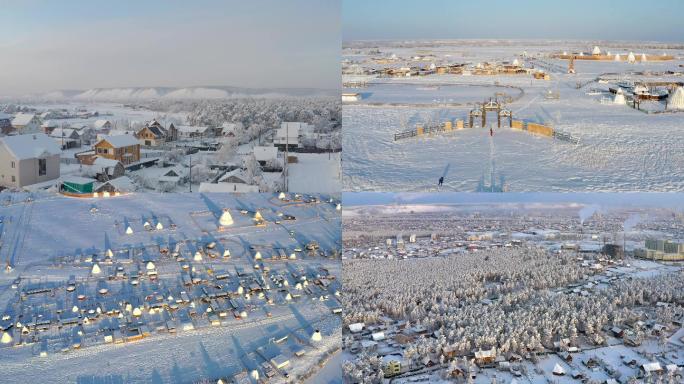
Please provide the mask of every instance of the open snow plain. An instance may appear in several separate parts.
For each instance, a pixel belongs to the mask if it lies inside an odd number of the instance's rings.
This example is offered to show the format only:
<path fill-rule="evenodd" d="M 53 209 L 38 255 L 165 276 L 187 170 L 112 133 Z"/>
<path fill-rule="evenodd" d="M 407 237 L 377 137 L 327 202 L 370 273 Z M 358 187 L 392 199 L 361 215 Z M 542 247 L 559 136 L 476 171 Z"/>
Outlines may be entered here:
<path fill-rule="evenodd" d="M 142 382 L 183 383 L 220 379 L 248 380 L 257 376 L 272 382 L 306 379 L 320 371 L 327 378 L 336 363 L 338 371 L 341 321 L 338 314 L 341 235 L 338 201 L 325 196 L 254 194 L 133 194 L 97 199 L 4 193 L 0 210 L 0 253 L 5 271 L 0 275 L 0 303 L 2 338 L 0 349 L 4 382 L 37 382 L 49 377 L 51 382 L 106 383 Z"/>
<path fill-rule="evenodd" d="M 498 41 L 480 45 L 470 42 L 349 43 L 343 51 L 346 66 L 355 66 L 356 73 L 343 75 L 344 82 L 361 88 L 346 88 L 345 92 L 359 92 L 360 100 L 343 105 L 344 189 L 351 191 L 434 191 L 440 176 L 445 176 L 442 190 L 481 191 L 492 181 L 505 191 L 684 191 L 684 112 L 652 113 L 664 111 L 664 102 L 643 102 L 641 111 L 624 104 L 614 104 L 609 89 L 619 82 L 660 81 L 682 83 L 682 49 L 649 48 L 636 44 L 607 44 L 602 49 L 618 53 L 633 51 L 656 55 L 666 52 L 675 60 L 629 64 L 624 62 L 575 60 L 576 74 L 567 74 L 568 60 L 550 58 L 551 54 L 566 50 L 570 52 L 591 50 L 593 43 L 562 42 L 534 43 Z M 497 128 L 495 112 L 488 113 L 487 127 L 493 127 L 493 137 L 488 128 L 474 128 L 398 140 L 393 140 L 396 132 L 414 129 L 417 124 L 429 125 L 457 119 L 468 121 L 468 113 L 475 105 L 497 97 L 510 99 L 503 107 L 513 112 L 513 119 L 545 124 L 578 140 L 577 144 L 508 128 L 508 121 L 502 119 L 502 128 Z M 536 79 L 530 74 L 466 75 L 437 73 L 404 77 L 387 77 L 376 74 L 388 67 L 427 68 L 433 63 L 440 65 L 463 64 L 474 71 L 479 63 L 510 63 L 517 59 L 522 67 L 542 71 L 550 76 L 550 80 Z M 388 63 L 378 64 L 378 57 L 385 58 L 397 55 Z"/>

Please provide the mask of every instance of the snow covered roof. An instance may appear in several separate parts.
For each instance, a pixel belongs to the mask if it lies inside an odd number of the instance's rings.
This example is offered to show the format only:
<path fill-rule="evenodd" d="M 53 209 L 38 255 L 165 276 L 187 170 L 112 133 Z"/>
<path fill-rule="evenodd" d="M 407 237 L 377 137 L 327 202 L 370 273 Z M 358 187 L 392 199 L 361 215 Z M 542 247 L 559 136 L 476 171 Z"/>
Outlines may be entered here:
<path fill-rule="evenodd" d="M 222 182 L 216 183 L 208 183 L 202 182 L 199 187 L 199 193 L 224 193 L 228 192 L 247 193 L 259 192 L 258 186 L 239 183 Z"/>
<path fill-rule="evenodd" d="M 94 183 L 95 181 L 94 179 L 83 177 L 72 175 L 68 175 L 61 178 L 63 182 L 67 182 L 80 185 Z"/>
<path fill-rule="evenodd" d="M 119 161 L 112 159 L 105 158 L 100 156 L 97 156 L 93 162 L 93 165 L 95 165 L 103 167 L 116 167 L 119 163 Z"/>
<path fill-rule="evenodd" d="M 111 185 L 116 191 L 123 192 L 131 192 L 136 190 L 136 187 L 132 180 L 127 176 L 123 176 L 110 180 L 102 184 L 98 189 L 99 189 L 106 185 Z"/>
<path fill-rule="evenodd" d="M 108 123 L 110 123 L 109 120 L 103 119 L 99 119 L 94 122 L 93 125 L 94 128 L 102 128 Z"/>
<path fill-rule="evenodd" d="M 51 132 L 50 136 L 55 137 L 63 137 L 67 138 L 71 137 L 75 132 L 78 137 L 79 134 L 75 129 L 71 128 L 56 128 Z"/>
<path fill-rule="evenodd" d="M 642 365 L 642 369 L 643 368 L 645 372 L 657 372 L 662 370 L 662 368 L 659 362 L 653 362 L 649 363 L 646 363 Z"/>
<path fill-rule="evenodd" d="M 39 157 L 49 155 L 58 155 L 62 152 L 59 146 L 53 139 L 42 133 L 38 133 L 34 134 L 29 134 L 12 136 L 8 136 L 0 138 L 0 144 L 3 144 L 14 157 L 19 160 Z"/>
<path fill-rule="evenodd" d="M 266 161 L 277 158 L 278 151 L 278 147 L 256 146 L 253 149 L 254 156 L 257 161 Z"/>
<path fill-rule="evenodd" d="M 49 128 L 54 127 L 58 127 L 58 124 L 52 120 L 45 120 L 41 125 L 42 127 Z M 2 113 L 0 113 L 0 121 L 2 118 Z"/>
<path fill-rule="evenodd" d="M 209 129 L 209 127 L 207 126 L 190 126 L 180 125 L 176 127 L 179 132 L 188 133 L 195 133 L 195 132 L 199 133 L 203 133 Z"/>
<path fill-rule="evenodd" d="M 27 113 L 17 113 L 12 121 L 12 125 L 15 126 L 23 126 L 28 124 L 35 118 L 35 114 Z"/>
<path fill-rule="evenodd" d="M 107 142 L 115 148 L 127 147 L 128 146 L 137 145 L 139 144 L 138 140 L 132 135 L 124 134 L 122 135 L 103 135 L 100 139 L 96 145 L 103 141 Z"/>

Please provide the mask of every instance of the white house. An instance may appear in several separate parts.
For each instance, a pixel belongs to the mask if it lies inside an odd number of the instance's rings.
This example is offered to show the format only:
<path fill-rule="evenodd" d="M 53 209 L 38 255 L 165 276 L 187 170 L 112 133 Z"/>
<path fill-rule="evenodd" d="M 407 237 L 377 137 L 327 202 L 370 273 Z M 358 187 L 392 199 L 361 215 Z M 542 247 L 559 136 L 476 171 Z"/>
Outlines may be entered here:
<path fill-rule="evenodd" d="M 42 133 L 37 133 L 4 137 L 0 138 L 0 186 L 15 188 L 20 188 L 25 186 L 57 179 L 60 175 L 60 155 L 61 151 L 55 140 Z"/>
<path fill-rule="evenodd" d="M 11 123 L 13 128 L 22 134 L 27 133 L 33 133 L 39 131 L 39 120 L 35 114 L 29 113 L 17 113 Z"/>
<path fill-rule="evenodd" d="M 294 148 L 298 147 L 299 143 L 300 132 L 301 124 L 305 124 L 307 123 L 291 122 L 282 122 L 280 128 L 276 130 L 276 133 L 274 137 L 274 145 L 281 148 L 285 148 L 286 146 L 290 148 Z"/>

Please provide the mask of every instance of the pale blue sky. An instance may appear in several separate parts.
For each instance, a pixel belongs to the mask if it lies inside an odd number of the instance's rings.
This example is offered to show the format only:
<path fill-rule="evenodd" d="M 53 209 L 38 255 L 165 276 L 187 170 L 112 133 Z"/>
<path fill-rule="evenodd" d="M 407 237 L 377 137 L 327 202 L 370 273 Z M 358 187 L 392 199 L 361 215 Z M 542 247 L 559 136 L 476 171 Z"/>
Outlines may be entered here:
<path fill-rule="evenodd" d="M 343 40 L 406 39 L 463 39 L 486 38 L 541 39 L 636 40 L 675 42 L 684 42 L 684 30 L 682 23 L 684 12 L 684 0 L 572 0 L 562 1 L 540 0 L 489 0 L 485 1 L 433 0 L 427 2 L 411 0 L 344 0 L 342 22 Z"/>
<path fill-rule="evenodd" d="M 196 1 L 164 0 L 135 1 L 131 0 L 76 0 L 62 1 L 40 0 L 0 0 L 0 55 L 2 62 L 0 73 L 0 96 L 58 89 L 79 89 L 99 87 L 221 85 L 263 88 L 278 87 L 307 87 L 333 89 L 339 88 L 340 17 L 341 9 L 340 0 L 258 0 L 242 1 L 200 0 Z"/>

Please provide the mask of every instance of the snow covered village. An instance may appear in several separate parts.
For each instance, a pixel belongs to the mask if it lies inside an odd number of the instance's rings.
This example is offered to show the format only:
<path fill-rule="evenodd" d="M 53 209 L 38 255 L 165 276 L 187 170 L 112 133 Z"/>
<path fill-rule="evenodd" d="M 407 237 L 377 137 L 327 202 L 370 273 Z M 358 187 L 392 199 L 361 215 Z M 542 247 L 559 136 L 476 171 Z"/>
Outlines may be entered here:
<path fill-rule="evenodd" d="M 680 43 L 609 41 L 475 39 L 460 40 L 349 41 L 344 45 L 342 58 L 344 138 L 344 190 L 365 191 L 434 191 L 441 190 L 479 192 L 527 191 L 684 191 L 684 154 L 681 137 L 684 120 L 684 46 Z"/>
<path fill-rule="evenodd" d="M 303 192 L 338 193 L 340 189 L 341 112 L 338 97 L 316 93 L 299 96 L 285 94 L 275 95 L 256 94 L 245 98 L 231 98 L 235 91 L 216 88 L 187 88 L 164 92 L 156 89 L 122 89 L 90 90 L 75 94 L 54 93 L 32 96 L 47 102 L 0 102 L 0 188 L 34 191 L 43 190 L 72 194 L 147 192 Z"/>
<path fill-rule="evenodd" d="M 684 269 L 684 207 L 670 198 L 670 204 L 659 204 L 656 196 L 637 201 L 614 194 L 603 195 L 597 203 L 577 195 L 537 196 L 538 200 L 520 194 L 498 204 L 480 196 L 444 195 L 431 202 L 429 198 L 397 196 L 400 202 L 351 206 L 344 195 L 343 315 L 343 372 L 345 383 L 418 383 L 423 382 L 528 383 L 681 383 L 684 363 Z"/>
<path fill-rule="evenodd" d="M 322 379 L 331 373 L 338 375 L 341 319 L 340 284 L 341 221 L 339 201 L 328 196 L 287 194 L 131 194 L 105 199 L 77 199 L 45 193 L 3 194 L 0 209 L 0 255 L 5 273 L 0 274 L 0 355 L 4 382 L 85 382 L 89 383 L 196 382 L 280 383 Z"/>

